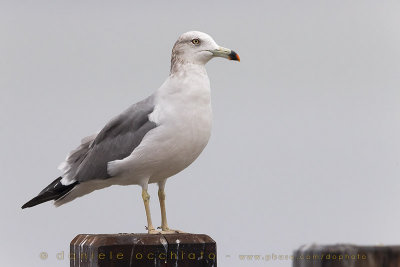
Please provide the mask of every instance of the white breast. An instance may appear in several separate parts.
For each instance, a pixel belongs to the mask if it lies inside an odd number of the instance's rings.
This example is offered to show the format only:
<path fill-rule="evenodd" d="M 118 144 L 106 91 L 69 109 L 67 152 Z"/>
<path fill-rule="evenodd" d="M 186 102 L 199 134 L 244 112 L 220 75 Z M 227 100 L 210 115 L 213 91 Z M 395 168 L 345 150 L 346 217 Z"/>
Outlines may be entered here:
<path fill-rule="evenodd" d="M 155 110 L 150 116 L 150 120 L 154 121 L 159 126 L 160 140 L 164 144 L 160 144 L 164 149 L 160 156 L 164 159 L 168 167 L 159 172 L 153 175 L 163 177 L 173 175 L 182 170 L 192 163 L 200 154 L 208 142 L 211 133 L 212 115 L 210 95 L 210 88 L 209 79 L 203 67 L 195 72 L 197 74 L 185 75 L 188 73 L 183 73 L 170 77 L 157 93 Z"/>
<path fill-rule="evenodd" d="M 183 72 L 169 77 L 155 94 L 155 110 L 150 114 L 149 119 L 159 125 L 147 134 L 139 145 L 129 157 L 119 162 L 114 162 L 119 166 L 112 166 L 113 169 L 125 170 L 125 176 L 131 176 L 132 182 L 148 177 L 150 183 L 159 181 L 169 177 L 181 171 L 191 164 L 200 154 L 208 142 L 211 133 L 212 115 L 210 96 L 210 86 L 208 77 L 204 67 L 195 65 Z"/>

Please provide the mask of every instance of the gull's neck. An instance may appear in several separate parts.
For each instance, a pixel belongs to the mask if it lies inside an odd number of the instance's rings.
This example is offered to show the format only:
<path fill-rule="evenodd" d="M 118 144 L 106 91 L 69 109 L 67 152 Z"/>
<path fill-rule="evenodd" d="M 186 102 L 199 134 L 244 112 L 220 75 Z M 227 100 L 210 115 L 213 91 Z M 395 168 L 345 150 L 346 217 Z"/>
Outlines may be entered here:
<path fill-rule="evenodd" d="M 171 61 L 170 76 L 178 76 L 190 74 L 192 73 L 197 74 L 203 74 L 207 76 L 207 73 L 205 67 L 204 63 L 200 63 L 202 64 L 185 61 L 178 58 L 173 58 Z"/>
<path fill-rule="evenodd" d="M 209 91 L 210 87 L 209 80 L 206 69 L 204 64 L 200 64 L 188 62 L 175 62 L 175 64 L 171 66 L 171 72 L 167 80 L 175 84 L 177 88 L 186 90 L 192 88 L 196 88 L 202 91 L 204 90 Z M 186 86 L 191 87 L 186 89 L 182 88 Z"/>
<path fill-rule="evenodd" d="M 171 68 L 171 72 L 169 76 L 163 84 L 157 91 L 157 98 L 167 98 L 171 101 L 176 98 L 179 101 L 185 102 L 190 101 L 201 102 L 205 104 L 210 104 L 210 82 L 204 64 L 198 64 L 186 62 L 176 62 Z"/>
<path fill-rule="evenodd" d="M 173 114 L 172 117 L 181 116 L 193 118 L 193 115 L 197 120 L 199 116 L 206 117 L 207 121 L 211 121 L 211 99 L 210 82 L 204 65 L 189 63 L 182 63 L 174 66 L 175 67 L 167 79 L 155 93 L 155 111 L 164 110 L 161 112 L 155 112 L 152 116 L 153 121 L 160 123 L 169 120 L 169 116 L 164 114 Z"/>

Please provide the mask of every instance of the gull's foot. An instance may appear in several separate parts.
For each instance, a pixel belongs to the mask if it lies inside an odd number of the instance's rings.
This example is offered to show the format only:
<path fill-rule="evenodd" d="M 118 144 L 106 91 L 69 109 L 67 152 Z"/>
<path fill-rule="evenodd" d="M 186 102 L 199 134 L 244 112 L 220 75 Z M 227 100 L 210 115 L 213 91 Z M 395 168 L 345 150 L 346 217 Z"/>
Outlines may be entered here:
<path fill-rule="evenodd" d="M 167 227 L 161 228 L 163 227 L 156 227 L 159 229 L 163 229 L 160 231 L 158 231 L 162 234 L 171 234 L 182 233 L 186 233 L 180 230 L 171 229 Z"/>
<path fill-rule="evenodd" d="M 161 234 L 161 231 L 156 230 L 154 229 L 150 229 L 149 231 L 148 229 L 148 234 Z"/>
<path fill-rule="evenodd" d="M 145 227 L 148 232 L 148 234 L 160 234 L 161 231 L 155 230 L 154 227 L 148 228 L 146 225 Z"/>

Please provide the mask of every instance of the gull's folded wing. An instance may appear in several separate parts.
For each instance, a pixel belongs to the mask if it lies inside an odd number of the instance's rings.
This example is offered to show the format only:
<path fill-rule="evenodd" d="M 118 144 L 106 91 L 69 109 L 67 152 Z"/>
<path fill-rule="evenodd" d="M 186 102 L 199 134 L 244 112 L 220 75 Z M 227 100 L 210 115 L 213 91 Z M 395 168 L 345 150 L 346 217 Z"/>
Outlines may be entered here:
<path fill-rule="evenodd" d="M 114 118 L 97 134 L 86 138 L 82 140 L 82 144 L 76 149 L 72 151 L 63 164 L 61 168 L 64 172 L 63 176 L 56 179 L 44 189 L 34 198 L 25 204 L 22 208 L 31 207 L 47 201 L 60 199 L 70 192 L 77 184 L 95 179 L 106 179 L 111 177 L 107 171 L 108 162 L 122 159 L 130 155 L 133 151 L 141 142 L 145 135 L 151 130 L 156 127 L 155 123 L 149 120 L 149 115 L 154 109 L 153 95 L 144 100 L 133 105 L 119 115 Z"/>

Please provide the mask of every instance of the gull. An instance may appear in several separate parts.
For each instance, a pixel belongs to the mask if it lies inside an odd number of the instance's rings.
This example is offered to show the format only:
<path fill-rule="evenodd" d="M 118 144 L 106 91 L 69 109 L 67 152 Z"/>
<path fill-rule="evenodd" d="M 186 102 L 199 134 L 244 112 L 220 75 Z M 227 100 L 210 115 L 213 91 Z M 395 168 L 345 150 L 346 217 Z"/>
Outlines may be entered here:
<path fill-rule="evenodd" d="M 214 57 L 220 57 L 240 61 L 239 56 L 232 50 L 220 46 L 207 34 L 197 31 L 190 31 L 181 35 L 173 46 L 171 59 L 170 74 L 158 90 L 145 99 L 132 105 L 120 114 L 109 121 L 101 131 L 82 140 L 80 146 L 70 152 L 66 159 L 59 167 L 63 174 L 46 187 L 35 197 L 22 206 L 22 209 L 35 206 L 44 202 L 52 200 L 57 207 L 96 190 L 102 189 L 114 185 L 139 185 L 142 189 L 142 194 L 147 220 L 147 230 L 149 234 L 164 234 L 182 232 L 168 228 L 165 203 L 165 187 L 167 179 L 188 167 L 200 154 L 207 144 L 211 134 L 212 116 L 210 89 L 210 82 L 205 67 L 206 63 Z M 155 229 L 152 222 L 149 204 L 148 184 L 158 183 L 158 192 L 161 214 L 161 232 Z"/>

